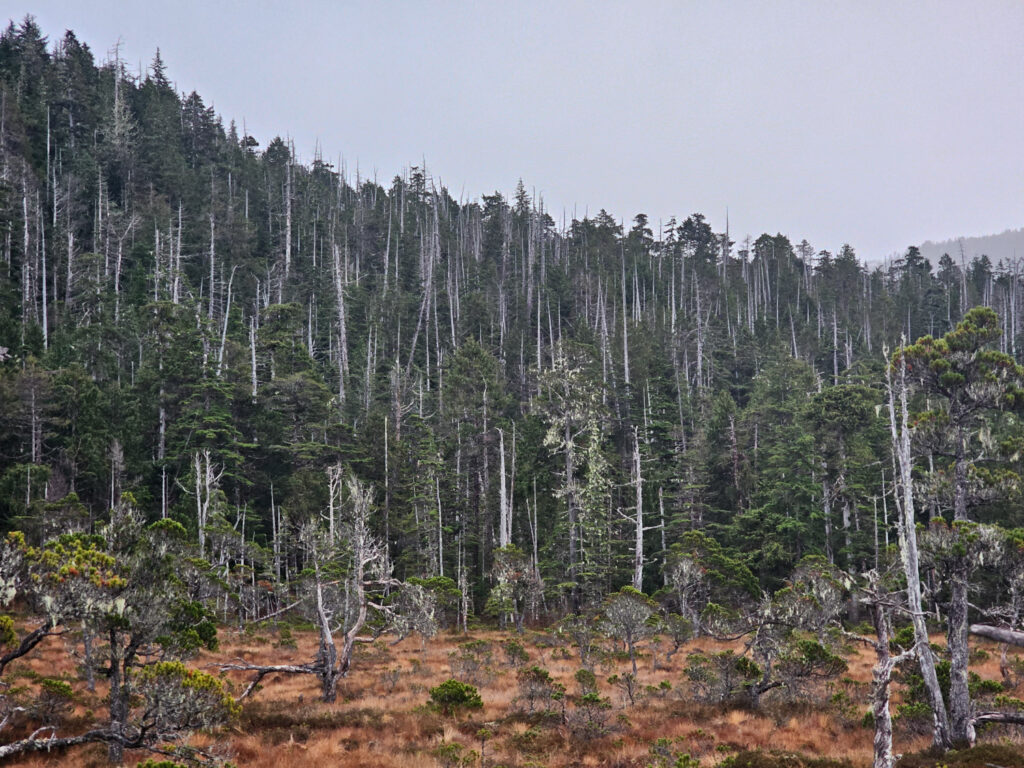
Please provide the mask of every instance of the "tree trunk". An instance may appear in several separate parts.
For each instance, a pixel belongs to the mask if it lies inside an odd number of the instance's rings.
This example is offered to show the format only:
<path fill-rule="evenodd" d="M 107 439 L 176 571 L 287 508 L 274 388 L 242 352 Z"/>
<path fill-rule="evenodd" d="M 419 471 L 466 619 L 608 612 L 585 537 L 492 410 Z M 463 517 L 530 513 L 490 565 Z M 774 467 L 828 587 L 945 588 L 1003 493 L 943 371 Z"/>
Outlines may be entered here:
<path fill-rule="evenodd" d="M 110 670 L 109 703 L 110 731 L 113 738 L 108 745 L 108 762 L 114 765 L 119 765 L 123 763 L 124 748 L 120 739 L 126 713 L 125 686 L 123 676 L 120 641 L 117 630 L 110 630 Z"/>
<path fill-rule="evenodd" d="M 950 581 L 951 591 L 950 602 L 947 618 L 948 623 L 947 640 L 951 663 L 950 672 L 949 711 L 951 723 L 951 738 L 956 743 L 973 741 L 971 721 L 971 703 L 968 682 L 968 577 L 966 564 L 959 564 L 953 570 Z"/>
<path fill-rule="evenodd" d="M 642 503 L 643 499 L 642 488 L 643 484 L 640 453 L 637 430 L 634 426 L 633 433 L 634 442 L 633 451 L 633 468 L 636 496 L 633 587 L 638 591 L 642 591 L 643 581 L 644 551 L 644 523 Z M 634 660 L 634 673 L 636 672 Z"/>
<path fill-rule="evenodd" d="M 901 355 L 895 364 L 899 367 L 899 384 L 892 381 L 892 365 L 886 368 L 890 425 L 893 449 L 899 464 L 901 497 L 896 496 L 899 503 L 900 523 L 898 527 L 900 553 L 907 584 L 907 603 L 912 619 L 919 664 L 933 714 L 933 746 L 944 751 L 951 747 L 949 718 L 937 676 L 922 607 L 918 553 L 915 522 L 908 404 L 905 363 Z M 897 385 L 899 390 L 901 417 L 897 423 L 895 403 Z"/>

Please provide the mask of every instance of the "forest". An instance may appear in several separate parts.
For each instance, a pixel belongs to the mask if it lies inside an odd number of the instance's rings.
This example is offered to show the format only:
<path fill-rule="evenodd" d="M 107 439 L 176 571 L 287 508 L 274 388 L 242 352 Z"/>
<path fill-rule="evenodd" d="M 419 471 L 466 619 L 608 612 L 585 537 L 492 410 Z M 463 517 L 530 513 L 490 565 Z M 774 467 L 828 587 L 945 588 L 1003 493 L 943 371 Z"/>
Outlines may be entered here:
<path fill-rule="evenodd" d="M 0 764 L 257 764 L 268 751 L 278 765 L 580 765 L 783 768 L 895 765 L 894 740 L 907 765 L 1024 765 L 1024 646 L 1023 373 L 1021 263 L 946 253 L 933 265 L 912 245 L 900 257 L 867 263 L 847 244 L 830 251 L 779 233 L 739 239 L 698 212 L 656 223 L 640 212 L 625 222 L 604 211 L 567 221 L 520 179 L 513 192 L 458 200 L 421 164 L 379 180 L 319 154 L 303 163 L 286 137 L 255 137 L 222 120 L 198 93 L 177 93 L 159 50 L 144 71 L 133 73 L 115 50 L 102 62 L 72 31 L 51 38 L 28 16 L 0 33 L 0 612 Z M 787 721 L 822 733 L 785 756 L 772 752 Z M 775 728 L 774 736 L 741 738 L 743 718 Z M 374 753 L 396 727 L 404 738 Z"/>

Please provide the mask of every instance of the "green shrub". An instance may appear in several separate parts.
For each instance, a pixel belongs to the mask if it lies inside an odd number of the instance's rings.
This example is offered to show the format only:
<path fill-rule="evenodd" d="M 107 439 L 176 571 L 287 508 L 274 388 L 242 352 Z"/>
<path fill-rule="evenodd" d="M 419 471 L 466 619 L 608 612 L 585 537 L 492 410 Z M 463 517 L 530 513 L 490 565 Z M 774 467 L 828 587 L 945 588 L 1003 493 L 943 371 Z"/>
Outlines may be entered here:
<path fill-rule="evenodd" d="M 293 650 L 297 648 L 297 644 L 290 628 L 286 626 L 282 626 L 279 631 L 277 643 L 275 643 L 275 647 L 280 648 Z"/>
<path fill-rule="evenodd" d="M 581 696 L 591 693 L 596 693 L 597 689 L 597 682 L 595 674 L 590 669 L 582 668 L 575 673 L 575 680 L 579 687 Z"/>
<path fill-rule="evenodd" d="M 9 646 L 14 646 L 17 642 L 17 636 L 14 627 L 14 622 L 11 616 L 4 615 L 0 615 L 0 647 Z"/>
<path fill-rule="evenodd" d="M 491 644 L 484 640 L 474 640 L 460 644 L 457 650 L 452 652 L 448 655 L 451 672 L 455 677 L 470 681 L 473 685 L 482 686 L 489 684 L 495 675 L 492 665 L 493 654 Z"/>
<path fill-rule="evenodd" d="M 529 655 L 525 648 L 521 643 L 514 639 L 509 638 L 501 642 L 501 648 L 505 655 L 505 659 L 508 666 L 515 668 L 521 667 L 529 661 Z"/>
<path fill-rule="evenodd" d="M 32 709 L 33 716 L 40 721 L 48 725 L 55 725 L 60 723 L 66 714 L 70 712 L 73 706 L 74 692 L 70 684 L 62 680 L 51 678 L 43 678 L 39 681 L 40 689 L 39 695 Z"/>
<path fill-rule="evenodd" d="M 442 768 L 468 768 L 476 764 L 479 756 L 474 750 L 468 750 L 461 744 L 457 742 L 444 742 L 433 750 L 432 754 Z"/>
<path fill-rule="evenodd" d="M 727 765 L 731 768 L 852 768 L 852 764 L 847 760 L 839 760 L 827 758 L 818 758 L 792 752 L 752 750 L 744 750 L 733 756 L 726 759 L 721 765 Z"/>
<path fill-rule="evenodd" d="M 483 708 L 483 702 L 475 686 L 454 679 L 450 679 L 429 690 L 431 707 L 445 715 L 456 715 L 462 711 Z"/>

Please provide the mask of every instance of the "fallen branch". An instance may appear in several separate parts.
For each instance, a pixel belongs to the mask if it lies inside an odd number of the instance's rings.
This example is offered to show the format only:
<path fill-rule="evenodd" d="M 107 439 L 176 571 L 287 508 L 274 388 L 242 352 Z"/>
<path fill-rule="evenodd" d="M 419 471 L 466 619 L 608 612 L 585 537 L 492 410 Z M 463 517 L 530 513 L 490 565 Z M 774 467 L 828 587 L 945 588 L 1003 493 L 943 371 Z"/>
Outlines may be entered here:
<path fill-rule="evenodd" d="M 301 665 L 258 665 L 245 662 L 211 665 L 217 667 L 221 672 L 232 671 L 247 671 L 256 672 L 255 676 L 250 682 L 246 688 L 234 701 L 240 702 L 252 694 L 264 677 L 273 673 L 294 674 L 319 674 L 321 667 L 317 663 Z"/>

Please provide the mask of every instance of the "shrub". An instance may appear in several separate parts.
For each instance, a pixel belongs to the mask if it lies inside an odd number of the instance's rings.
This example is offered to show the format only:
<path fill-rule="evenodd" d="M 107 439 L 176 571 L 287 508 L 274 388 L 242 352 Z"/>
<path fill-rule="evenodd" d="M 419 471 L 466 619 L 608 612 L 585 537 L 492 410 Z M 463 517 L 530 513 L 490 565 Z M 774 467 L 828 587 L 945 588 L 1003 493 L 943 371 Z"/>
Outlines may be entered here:
<path fill-rule="evenodd" d="M 551 704 L 563 700 L 565 693 L 564 686 L 552 679 L 548 671 L 535 665 L 518 671 L 517 680 L 519 691 L 518 700 L 524 703 L 529 714 L 538 711 L 546 713 L 551 711 Z"/>
<path fill-rule="evenodd" d="M 505 655 L 505 660 L 509 667 L 516 668 L 521 667 L 529 661 L 529 654 L 521 643 L 514 639 L 509 638 L 501 642 L 501 648 Z"/>
<path fill-rule="evenodd" d="M 396 667 L 394 668 L 390 668 L 381 673 L 381 682 L 389 693 L 394 690 L 401 677 L 401 670 Z"/>
<path fill-rule="evenodd" d="M 592 738 L 608 733 L 608 712 L 611 707 L 610 701 L 595 692 L 583 695 L 576 700 L 574 710 L 567 715 L 567 723 L 570 731 L 573 736 L 580 739 Z"/>
<path fill-rule="evenodd" d="M 483 686 L 489 684 L 494 676 L 494 670 L 491 665 L 493 656 L 491 644 L 484 640 L 474 640 L 460 644 L 457 650 L 449 653 L 449 663 L 452 675 L 458 678 L 465 679 L 477 686 Z"/>
<path fill-rule="evenodd" d="M 608 683 L 620 690 L 622 696 L 623 704 L 634 705 L 642 696 L 642 690 L 637 676 L 631 673 L 627 673 L 622 675 L 613 675 L 608 678 Z"/>
<path fill-rule="evenodd" d="M 766 752 L 761 750 L 743 750 L 736 755 L 726 759 L 721 765 L 727 765 L 731 768 L 852 768 L 852 764 L 847 760 L 839 760 L 827 758 L 816 758 L 798 753 L 777 751 Z"/>
<path fill-rule="evenodd" d="M 575 678 L 580 690 L 580 695 L 584 695 L 597 692 L 597 682 L 596 677 L 592 671 L 585 668 L 580 668 L 575 674 Z"/>
<path fill-rule="evenodd" d="M 923 702 L 910 702 L 899 705 L 893 717 L 894 724 L 904 731 L 919 735 L 930 733 L 932 729 L 932 713 L 929 705 Z"/>
<path fill-rule="evenodd" d="M 39 695 L 32 709 L 33 716 L 44 724 L 51 725 L 57 725 L 62 721 L 65 715 L 71 711 L 73 703 L 74 693 L 70 684 L 62 680 L 50 678 L 43 678 L 40 682 L 40 690 Z"/>
<path fill-rule="evenodd" d="M 475 686 L 454 679 L 450 679 L 429 690 L 431 707 L 445 715 L 456 715 L 462 711 L 483 708 L 483 702 Z"/>
<path fill-rule="evenodd" d="M 14 628 L 14 622 L 11 616 L 5 615 L 0 615 L 0 647 L 13 646 L 17 643 L 17 635 Z"/>
<path fill-rule="evenodd" d="M 442 768 L 467 768 L 476 764 L 479 756 L 474 750 L 468 750 L 461 744 L 457 742 L 444 742 L 433 750 L 432 754 Z"/>
<path fill-rule="evenodd" d="M 695 652 L 688 655 L 684 673 L 691 682 L 696 700 L 708 703 L 719 703 L 733 700 L 746 691 L 749 685 L 761 677 L 760 667 L 746 656 L 738 656 L 730 650 L 709 654 Z"/>
<path fill-rule="evenodd" d="M 278 640 L 275 644 L 275 647 L 280 648 L 293 650 L 297 649 L 297 643 L 289 627 L 283 625 L 278 632 Z"/>
<path fill-rule="evenodd" d="M 675 750 L 673 741 L 667 738 L 658 738 L 649 749 L 650 760 L 644 768 L 700 768 L 700 761 L 694 758 L 688 753 Z"/>

